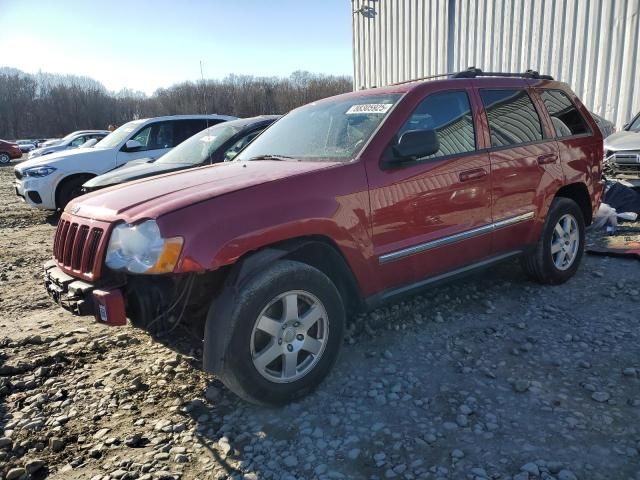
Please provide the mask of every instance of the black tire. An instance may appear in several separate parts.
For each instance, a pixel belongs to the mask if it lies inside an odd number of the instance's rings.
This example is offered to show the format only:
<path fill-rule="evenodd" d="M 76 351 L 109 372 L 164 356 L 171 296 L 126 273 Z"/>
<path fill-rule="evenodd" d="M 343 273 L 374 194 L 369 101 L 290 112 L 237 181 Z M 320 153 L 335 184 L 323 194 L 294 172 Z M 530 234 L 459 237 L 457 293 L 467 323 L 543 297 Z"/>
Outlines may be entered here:
<path fill-rule="evenodd" d="M 59 210 L 63 210 L 70 201 L 78 196 L 82 195 L 82 185 L 92 177 L 88 175 L 79 175 L 81 176 L 76 176 L 63 180 L 56 190 L 56 206 Z"/>
<path fill-rule="evenodd" d="M 577 273 L 584 252 L 585 240 L 585 224 L 582 211 L 575 201 L 562 197 L 558 197 L 553 200 L 546 218 L 542 235 L 534 250 L 524 255 L 522 259 L 522 266 L 527 275 L 540 283 L 553 285 L 564 283 Z M 558 268 L 554 262 L 551 245 L 556 225 L 566 215 L 572 216 L 576 221 L 578 229 L 578 248 L 573 262 L 565 269 Z"/>
<path fill-rule="evenodd" d="M 245 400 L 257 404 L 282 405 L 302 397 L 314 390 L 328 374 L 337 359 L 344 335 L 345 311 L 341 297 L 335 285 L 326 275 L 311 266 L 295 261 L 281 260 L 246 281 L 235 295 L 222 295 L 213 302 L 208 314 L 206 335 L 227 338 L 226 345 L 218 343 L 223 351 L 218 353 L 222 359 L 213 366 L 214 372 L 229 389 Z M 324 348 L 316 360 L 310 362 L 308 372 L 300 378 L 288 383 L 278 383 L 265 378 L 254 364 L 252 356 L 252 347 L 254 340 L 254 328 L 262 312 L 283 293 L 302 292 L 311 293 L 320 302 L 326 313 L 327 335 Z M 308 354 L 302 350 L 296 353 L 296 359 L 305 358 Z M 282 362 L 282 371 L 284 374 L 284 355 L 275 361 Z M 270 345 L 275 346 L 276 337 L 272 337 Z M 204 342 L 211 349 L 213 342 Z M 211 352 L 205 352 L 205 357 Z"/>
<path fill-rule="evenodd" d="M 0 164 L 6 164 L 10 163 L 11 159 L 9 155 L 3 152 L 1 153 L 0 154 Z"/>

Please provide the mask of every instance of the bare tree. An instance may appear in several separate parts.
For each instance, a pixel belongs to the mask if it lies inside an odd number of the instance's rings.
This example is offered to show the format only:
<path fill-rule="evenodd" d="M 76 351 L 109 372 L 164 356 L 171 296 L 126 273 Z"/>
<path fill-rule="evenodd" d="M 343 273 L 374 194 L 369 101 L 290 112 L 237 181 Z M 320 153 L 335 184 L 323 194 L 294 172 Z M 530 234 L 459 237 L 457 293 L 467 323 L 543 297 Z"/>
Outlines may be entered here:
<path fill-rule="evenodd" d="M 294 72 L 289 78 L 231 75 L 221 80 L 202 80 L 196 83 L 186 82 L 155 91 L 151 96 L 127 89 L 111 93 L 99 82 L 91 78 L 66 75 L 59 75 L 40 72 L 34 75 L 24 73 L 16 69 L 4 67 L 0 69 L 0 138 L 34 138 L 60 136 L 77 129 L 105 128 L 110 124 L 120 125 L 134 119 L 165 115 L 205 113 L 217 113 L 245 117 L 263 114 L 281 114 L 306 103 L 322 98 L 346 92 L 352 89 L 352 79 L 344 76 L 331 76 L 300 71 Z"/>

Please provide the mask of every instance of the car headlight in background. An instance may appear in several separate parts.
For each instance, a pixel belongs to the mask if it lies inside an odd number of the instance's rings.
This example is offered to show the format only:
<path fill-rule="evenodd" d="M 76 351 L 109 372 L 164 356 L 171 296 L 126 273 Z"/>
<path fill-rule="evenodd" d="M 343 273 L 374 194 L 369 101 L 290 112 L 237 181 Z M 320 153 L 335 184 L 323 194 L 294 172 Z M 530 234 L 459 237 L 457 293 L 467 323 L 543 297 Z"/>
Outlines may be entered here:
<path fill-rule="evenodd" d="M 56 168 L 48 166 L 42 166 L 40 167 L 35 167 L 29 168 L 23 171 L 23 176 L 34 177 L 43 177 L 47 176 L 56 171 Z"/>
<path fill-rule="evenodd" d="M 131 273 L 144 274 L 159 274 L 172 272 L 177 262 L 181 252 L 183 243 L 182 237 L 162 238 L 157 223 L 153 220 L 148 220 L 135 225 L 127 224 L 121 224 L 115 227 L 111 234 L 105 260 L 106 265 L 113 270 L 124 270 Z"/>

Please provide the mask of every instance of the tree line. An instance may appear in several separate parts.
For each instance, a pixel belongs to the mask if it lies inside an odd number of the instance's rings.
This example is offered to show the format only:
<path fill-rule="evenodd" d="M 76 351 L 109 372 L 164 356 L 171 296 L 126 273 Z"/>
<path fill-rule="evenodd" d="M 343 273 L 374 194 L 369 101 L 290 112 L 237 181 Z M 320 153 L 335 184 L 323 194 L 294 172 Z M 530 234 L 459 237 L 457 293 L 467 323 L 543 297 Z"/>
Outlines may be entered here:
<path fill-rule="evenodd" d="M 110 92 L 99 82 L 88 77 L 48 74 L 28 74 L 12 68 L 0 68 L 0 138 L 7 139 L 59 137 L 72 131 L 82 129 L 106 129 L 108 125 L 121 125 L 133 119 L 180 114 L 218 113 L 246 117 L 263 114 L 283 114 L 296 107 L 318 99 L 352 90 L 351 77 L 316 74 L 298 71 L 285 78 L 230 75 L 221 80 L 205 80 L 197 82 L 184 82 L 170 87 L 156 90 L 151 96 L 125 89 L 119 92 Z"/>

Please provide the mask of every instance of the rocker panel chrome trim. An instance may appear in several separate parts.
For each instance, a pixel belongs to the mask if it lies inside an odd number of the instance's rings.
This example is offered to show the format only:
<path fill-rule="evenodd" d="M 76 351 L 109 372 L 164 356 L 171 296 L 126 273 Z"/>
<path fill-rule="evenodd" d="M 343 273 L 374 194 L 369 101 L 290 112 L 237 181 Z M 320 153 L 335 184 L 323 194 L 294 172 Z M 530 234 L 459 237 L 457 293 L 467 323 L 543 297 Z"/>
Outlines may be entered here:
<path fill-rule="evenodd" d="M 383 264 L 398 260 L 405 257 L 464 240 L 488 233 L 503 228 L 535 218 L 534 217 L 534 212 L 527 212 L 527 213 L 508 218 L 486 225 L 462 232 L 456 234 L 395 251 L 379 256 L 379 264 Z"/>

